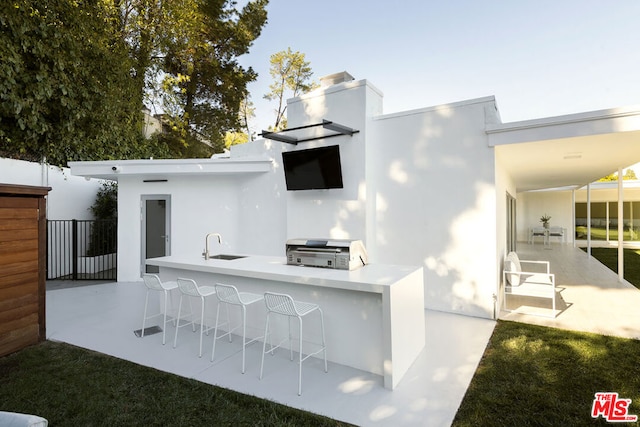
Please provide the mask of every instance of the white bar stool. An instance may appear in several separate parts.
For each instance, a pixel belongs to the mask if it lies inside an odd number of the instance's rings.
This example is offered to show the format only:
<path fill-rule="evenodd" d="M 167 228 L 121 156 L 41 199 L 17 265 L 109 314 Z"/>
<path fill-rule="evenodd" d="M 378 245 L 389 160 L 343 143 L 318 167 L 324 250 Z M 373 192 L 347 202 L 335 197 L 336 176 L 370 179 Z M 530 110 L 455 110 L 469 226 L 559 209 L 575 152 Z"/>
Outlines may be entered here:
<path fill-rule="evenodd" d="M 290 352 L 290 359 L 293 360 L 292 338 L 291 331 L 291 318 L 296 317 L 299 323 L 299 356 L 298 395 L 302 394 L 302 362 L 308 358 L 323 351 L 325 372 L 328 372 L 326 352 L 325 333 L 324 328 L 323 313 L 318 304 L 296 301 L 289 295 L 276 293 L 266 292 L 264 298 L 267 310 L 263 348 L 260 373 L 260 380 L 263 376 L 264 360 L 264 356 L 267 352 L 266 347 L 267 341 L 269 334 L 269 320 L 272 313 L 289 317 L 289 330 L 288 337 Z M 308 354 L 303 358 L 303 333 L 302 317 L 303 317 L 315 311 L 319 311 L 321 323 L 322 342 L 319 350 Z M 275 348 L 271 342 L 269 351 L 272 355 L 274 350 L 280 347 L 288 339 L 284 338 Z"/>
<path fill-rule="evenodd" d="M 177 283 L 181 293 L 179 306 L 176 329 L 173 348 L 177 347 L 177 341 L 179 328 L 191 324 L 193 328 L 195 332 L 195 320 L 193 314 L 193 310 L 191 310 L 191 322 L 180 325 L 182 302 L 184 296 L 200 298 L 201 302 L 200 337 L 199 357 L 202 357 L 202 336 L 205 331 L 204 319 L 205 317 L 205 300 L 206 298 L 215 294 L 215 288 L 212 286 L 198 286 L 196 282 L 192 279 L 178 278 Z M 207 333 L 212 328 L 206 328 Z"/>
<path fill-rule="evenodd" d="M 158 276 L 154 274 L 143 274 L 143 280 L 147 288 L 145 300 L 145 306 L 144 310 L 141 337 L 144 337 L 145 327 L 146 320 L 162 315 L 163 315 L 163 337 L 162 344 L 165 344 L 166 333 L 167 313 L 169 294 L 170 291 L 178 288 L 178 284 L 174 281 L 162 282 Z M 150 291 L 158 291 L 164 293 L 164 312 L 147 316 L 148 300 Z M 174 319 L 174 325 L 175 323 L 175 317 Z"/>
<path fill-rule="evenodd" d="M 216 294 L 219 300 L 219 302 L 216 313 L 216 320 L 214 332 L 214 336 L 211 359 L 213 362 L 215 353 L 217 339 L 228 336 L 230 343 L 232 340 L 231 333 L 242 325 L 242 373 L 245 374 L 245 349 L 246 345 L 254 342 L 263 337 L 259 337 L 246 342 L 246 307 L 252 304 L 264 300 L 262 295 L 246 292 L 239 292 L 235 286 L 218 283 L 215 286 Z M 228 309 L 228 305 L 234 305 L 240 307 L 242 314 L 242 324 L 232 328 L 229 318 Z M 227 332 L 218 337 L 219 319 L 219 315 L 220 307 L 223 303 L 227 305 Z"/>

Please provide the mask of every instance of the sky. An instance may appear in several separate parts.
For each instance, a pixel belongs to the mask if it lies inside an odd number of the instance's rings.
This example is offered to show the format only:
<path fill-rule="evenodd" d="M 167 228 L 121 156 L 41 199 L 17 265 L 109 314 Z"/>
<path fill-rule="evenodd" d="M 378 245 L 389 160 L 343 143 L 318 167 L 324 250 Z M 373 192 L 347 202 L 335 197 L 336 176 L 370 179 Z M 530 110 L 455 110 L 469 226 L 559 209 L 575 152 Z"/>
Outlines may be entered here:
<path fill-rule="evenodd" d="M 640 0 L 413 0 L 271 0 L 268 9 L 268 22 L 248 54 L 240 58 L 241 66 L 251 66 L 260 76 L 248 86 L 256 111 L 253 127 L 257 133 L 275 122 L 274 104 L 263 99 L 271 82 L 269 71 L 269 56 L 288 47 L 304 54 L 313 71 L 315 79 L 346 70 L 357 80 L 366 79 L 384 94 L 383 109 L 386 114 L 494 95 L 503 123 L 640 104 Z"/>

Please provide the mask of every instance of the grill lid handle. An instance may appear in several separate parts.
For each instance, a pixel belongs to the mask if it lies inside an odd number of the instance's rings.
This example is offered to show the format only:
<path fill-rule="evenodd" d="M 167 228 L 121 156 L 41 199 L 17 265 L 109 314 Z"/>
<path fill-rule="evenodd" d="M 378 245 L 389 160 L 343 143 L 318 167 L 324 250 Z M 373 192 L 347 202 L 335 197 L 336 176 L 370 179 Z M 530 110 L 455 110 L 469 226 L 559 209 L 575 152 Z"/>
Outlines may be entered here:
<path fill-rule="evenodd" d="M 328 240 L 308 240 L 305 245 L 305 246 L 310 247 L 326 247 L 328 243 Z"/>

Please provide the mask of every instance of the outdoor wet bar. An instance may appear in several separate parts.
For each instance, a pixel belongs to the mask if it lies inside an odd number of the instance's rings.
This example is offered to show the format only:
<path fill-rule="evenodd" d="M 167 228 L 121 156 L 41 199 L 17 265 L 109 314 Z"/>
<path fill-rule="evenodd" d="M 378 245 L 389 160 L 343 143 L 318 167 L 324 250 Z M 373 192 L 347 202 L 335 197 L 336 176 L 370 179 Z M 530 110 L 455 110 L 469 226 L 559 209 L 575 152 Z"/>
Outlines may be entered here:
<path fill-rule="evenodd" d="M 370 264 L 354 270 L 345 270 L 288 265 L 285 257 L 251 256 L 227 256 L 207 259 L 182 256 L 168 256 L 146 260 L 147 265 L 159 266 L 159 274 L 162 280 L 175 280 L 179 277 L 194 279 L 198 284 L 211 285 L 218 283 L 230 284 L 245 292 L 262 293 L 269 291 L 289 294 L 295 299 L 319 304 L 324 312 L 327 348 L 328 361 L 381 375 L 384 379 L 384 387 L 390 389 L 395 388 L 425 346 L 425 334 L 423 269 L 419 267 L 375 264 Z M 263 306 L 247 312 L 248 335 L 260 336 L 264 328 L 266 312 Z M 211 314 L 216 311 L 208 307 L 207 322 L 213 325 Z M 304 335 L 304 341 L 317 341 L 317 337 Z M 316 329 L 305 325 L 305 332 Z"/>

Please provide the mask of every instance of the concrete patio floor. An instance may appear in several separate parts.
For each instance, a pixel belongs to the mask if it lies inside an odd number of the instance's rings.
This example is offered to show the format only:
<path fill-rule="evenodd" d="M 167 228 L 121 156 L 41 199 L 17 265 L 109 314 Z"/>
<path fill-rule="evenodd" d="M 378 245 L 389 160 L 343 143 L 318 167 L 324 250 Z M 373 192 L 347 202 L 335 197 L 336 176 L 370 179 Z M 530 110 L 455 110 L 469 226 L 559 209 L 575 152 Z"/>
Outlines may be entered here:
<path fill-rule="evenodd" d="M 361 426 L 445 426 L 451 424 L 484 351 L 495 325 L 495 321 L 425 310 L 426 346 L 398 387 L 392 391 L 384 389 L 381 376 L 335 364 L 329 364 L 329 372 L 324 374 L 321 360 L 311 358 L 303 364 L 303 396 L 297 396 L 297 367 L 295 362 L 290 362 L 286 350 L 265 359 L 265 377 L 259 381 L 261 343 L 250 345 L 247 349 L 247 373 L 241 374 L 241 349 L 238 336 L 231 344 L 220 340 L 216 349 L 216 361 L 210 362 L 212 336 L 206 337 L 203 358 L 198 358 L 198 335 L 185 328 L 180 334 L 177 349 L 172 349 L 173 326 L 167 325 L 167 344 L 162 346 L 162 333 L 139 338 L 132 332 L 141 327 L 145 290 L 143 283 L 110 283 L 69 287 L 53 281 L 47 292 L 47 339 L 65 342 L 154 368 L 273 401 Z M 620 283 L 616 274 L 579 249 L 565 244 L 548 245 L 519 243 L 518 252 L 522 259 L 549 260 L 560 291 L 557 301 L 560 312 L 555 319 L 514 312 L 500 311 L 500 319 L 580 331 L 640 339 L 640 291 L 628 283 Z M 549 308 L 533 307 L 542 314 Z"/>
<path fill-rule="evenodd" d="M 560 311 L 556 318 L 551 318 L 512 312 L 501 311 L 500 319 L 515 321 L 570 330 L 589 332 L 626 338 L 640 339 L 640 291 L 628 282 L 619 282 L 618 275 L 582 250 L 567 244 L 552 243 L 551 245 L 519 243 L 517 251 L 521 259 L 550 261 L 551 273 L 556 274 L 556 286 L 560 291 L 560 297 L 555 300 Z M 551 311 L 541 305 L 537 307 L 532 306 L 521 307 L 516 310 L 546 314 Z M 514 309 L 515 305 L 509 304 L 509 308 Z M 550 303 L 545 302 L 546 307 L 550 307 Z"/>
<path fill-rule="evenodd" d="M 330 363 L 328 373 L 324 373 L 322 361 L 312 357 L 303 364 L 303 395 L 297 396 L 297 363 L 289 361 L 288 352 L 283 350 L 265 359 L 265 377 L 259 381 L 261 342 L 247 346 L 246 373 L 241 373 L 241 341 L 237 336 L 231 344 L 224 340 L 217 342 L 215 362 L 210 361 L 212 335 L 206 337 L 203 358 L 198 358 L 198 334 L 185 327 L 180 332 L 177 349 L 172 347 L 174 327 L 167 325 L 167 343 L 163 346 L 161 333 L 139 338 L 132 332 L 141 327 L 145 290 L 141 283 L 113 283 L 74 287 L 55 286 L 59 289 L 47 291 L 47 338 L 93 350 L 161 370 L 273 401 L 361 426 L 450 426 L 495 326 L 494 321 L 426 310 L 426 346 L 397 388 L 392 391 L 384 388 L 381 376 L 339 365 Z"/>

